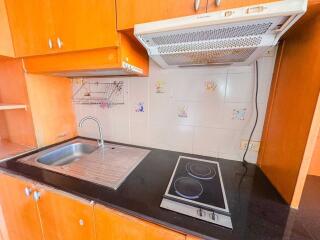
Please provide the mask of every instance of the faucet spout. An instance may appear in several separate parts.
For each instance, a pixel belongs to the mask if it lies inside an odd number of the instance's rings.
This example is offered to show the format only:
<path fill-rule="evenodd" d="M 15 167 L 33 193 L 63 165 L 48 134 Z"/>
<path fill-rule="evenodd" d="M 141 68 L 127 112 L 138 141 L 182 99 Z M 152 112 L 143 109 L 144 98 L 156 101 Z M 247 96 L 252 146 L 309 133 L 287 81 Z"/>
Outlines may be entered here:
<path fill-rule="evenodd" d="M 104 147 L 104 141 L 103 137 L 101 124 L 99 120 L 96 118 L 91 116 L 87 116 L 83 118 L 82 118 L 79 123 L 79 127 L 81 128 L 82 127 L 84 122 L 87 120 L 91 120 L 95 121 L 98 127 L 99 132 L 99 136 L 100 140 L 98 140 L 98 143 L 99 147 Z"/>

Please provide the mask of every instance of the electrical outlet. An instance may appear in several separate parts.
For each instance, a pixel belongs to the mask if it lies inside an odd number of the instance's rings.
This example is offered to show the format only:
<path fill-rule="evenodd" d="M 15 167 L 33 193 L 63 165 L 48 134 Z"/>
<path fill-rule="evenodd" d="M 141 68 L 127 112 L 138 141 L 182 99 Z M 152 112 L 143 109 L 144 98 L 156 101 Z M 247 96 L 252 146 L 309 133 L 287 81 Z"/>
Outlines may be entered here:
<path fill-rule="evenodd" d="M 259 150 L 260 145 L 260 141 L 251 141 L 249 145 L 248 151 L 258 152 Z M 248 142 L 247 140 L 242 140 L 240 144 L 240 148 L 241 150 L 245 150 L 247 146 Z"/>
<path fill-rule="evenodd" d="M 265 57 L 274 57 L 276 53 L 276 48 L 272 47 L 273 48 L 269 48 L 264 54 Z"/>

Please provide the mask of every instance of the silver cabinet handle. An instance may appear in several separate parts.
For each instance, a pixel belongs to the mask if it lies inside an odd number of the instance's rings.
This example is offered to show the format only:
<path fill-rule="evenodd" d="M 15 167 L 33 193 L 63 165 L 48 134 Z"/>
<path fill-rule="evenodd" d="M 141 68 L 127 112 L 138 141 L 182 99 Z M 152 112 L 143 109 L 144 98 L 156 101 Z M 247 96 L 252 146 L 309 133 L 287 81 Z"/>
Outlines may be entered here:
<path fill-rule="evenodd" d="M 58 37 L 57 40 L 58 47 L 61 49 L 63 45 L 63 41 Z"/>
<path fill-rule="evenodd" d="M 194 0 L 194 10 L 197 11 L 198 11 L 200 6 L 201 0 Z"/>
<path fill-rule="evenodd" d="M 51 50 L 53 47 L 53 43 L 50 37 L 48 40 L 48 45 Z"/>
<path fill-rule="evenodd" d="M 82 219 L 79 220 L 79 225 L 82 226 L 84 226 L 84 220 Z"/>
<path fill-rule="evenodd" d="M 221 0 L 215 0 L 215 2 L 216 6 L 220 6 L 221 2 Z"/>
<path fill-rule="evenodd" d="M 32 193 L 32 189 L 28 187 L 27 186 L 24 190 L 26 196 L 29 197 Z"/>
<path fill-rule="evenodd" d="M 33 197 L 36 202 L 39 201 L 40 197 L 41 193 L 40 195 L 40 192 L 36 191 L 33 193 Z"/>

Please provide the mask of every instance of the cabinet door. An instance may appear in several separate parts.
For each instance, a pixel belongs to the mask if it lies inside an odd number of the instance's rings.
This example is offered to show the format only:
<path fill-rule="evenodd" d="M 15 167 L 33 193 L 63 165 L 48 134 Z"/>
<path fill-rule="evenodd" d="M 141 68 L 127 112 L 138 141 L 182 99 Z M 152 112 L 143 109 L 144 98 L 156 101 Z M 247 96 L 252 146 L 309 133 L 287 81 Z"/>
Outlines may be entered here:
<path fill-rule="evenodd" d="M 118 29 L 121 30 L 129 29 L 133 28 L 135 24 L 161 20 L 166 19 L 192 15 L 200 13 L 205 13 L 206 9 L 206 0 L 200 0 L 199 10 L 195 10 L 195 2 L 198 0 L 163 0 L 159 1 L 141 0 L 117 0 L 117 19 Z"/>
<path fill-rule="evenodd" d="M 52 2 L 52 6 L 54 17 L 54 21 L 56 32 L 55 42 L 59 48 L 59 52 L 75 51 L 80 50 L 84 50 L 107 47 L 114 46 L 117 44 L 116 17 L 115 0 L 53 0 Z"/>
<path fill-rule="evenodd" d="M 45 54 L 52 53 L 54 46 L 52 46 L 52 50 L 49 45 L 49 40 L 54 32 L 52 20 L 51 7 L 51 1 L 47 0 L 46 1 L 40 0 L 5 0 L 6 4 L 7 12 L 12 35 L 15 54 L 17 57 L 37 55 L 41 55 Z"/>
<path fill-rule="evenodd" d="M 227 0 L 220 0 L 220 4 L 217 8 L 215 1 L 216 2 L 215 0 L 208 0 L 208 12 L 215 11 L 217 11 L 226 9 L 243 7 L 253 5 L 265 3 L 268 3 L 278 1 L 276 0 L 231 0 L 233 1 Z"/>
<path fill-rule="evenodd" d="M 24 181 L 13 177 L 2 174 L 0 174 L 0 216 L 2 214 L 2 220 L 3 224 L 1 227 L 2 236 L 7 237 L 11 240 L 42 240 L 41 226 L 40 223 L 36 203 L 33 199 L 31 192 L 29 197 L 25 192 L 26 189 L 34 189 L 33 184 Z"/>
<path fill-rule="evenodd" d="M 37 188 L 40 193 L 40 197 L 37 202 L 43 231 L 44 239 L 49 240 L 94 240 L 93 206 L 89 202 L 69 196 L 64 193 L 49 189 L 37 186 Z"/>
<path fill-rule="evenodd" d="M 96 240 L 138 240 L 136 239 L 143 240 L 185 240 L 185 235 L 178 233 L 156 225 L 138 219 L 121 213 L 104 207 L 99 205 L 95 205 L 94 209 L 96 228 Z"/>
<path fill-rule="evenodd" d="M 4 0 L 0 0 L 0 34 L 1 38 L 0 45 L 0 54 L 1 56 L 5 56 L 14 57 L 14 52 L 12 40 L 11 32 L 8 20 L 8 18 L 6 6 Z"/>

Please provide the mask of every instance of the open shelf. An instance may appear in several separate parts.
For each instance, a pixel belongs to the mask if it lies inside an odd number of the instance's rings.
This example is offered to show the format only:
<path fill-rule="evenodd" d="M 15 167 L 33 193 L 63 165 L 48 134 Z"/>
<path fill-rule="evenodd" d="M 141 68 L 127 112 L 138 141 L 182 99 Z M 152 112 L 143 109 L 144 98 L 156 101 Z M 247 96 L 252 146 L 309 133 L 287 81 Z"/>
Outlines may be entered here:
<path fill-rule="evenodd" d="M 26 105 L 20 104 L 4 104 L 0 103 L 0 111 L 3 110 L 10 110 L 21 109 L 25 109 L 26 111 Z"/>
<path fill-rule="evenodd" d="M 0 140 L 0 160 L 15 156 L 29 151 L 35 148 L 35 147 L 26 146 L 14 143 L 7 140 Z"/>

